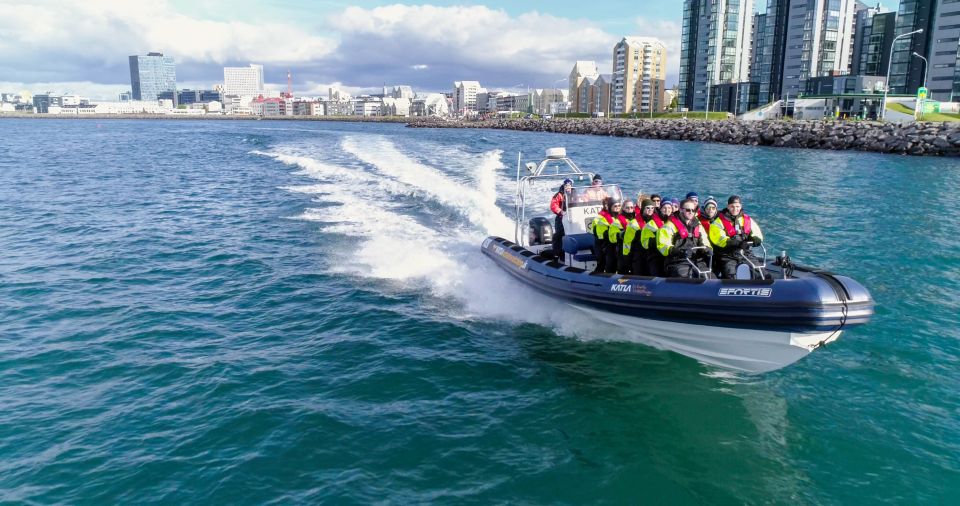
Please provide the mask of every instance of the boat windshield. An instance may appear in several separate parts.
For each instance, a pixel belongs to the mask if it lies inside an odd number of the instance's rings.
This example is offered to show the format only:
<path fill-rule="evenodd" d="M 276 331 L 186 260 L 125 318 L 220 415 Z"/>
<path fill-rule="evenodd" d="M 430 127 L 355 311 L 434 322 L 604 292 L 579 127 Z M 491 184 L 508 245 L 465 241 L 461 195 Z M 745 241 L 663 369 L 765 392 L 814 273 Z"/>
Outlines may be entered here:
<path fill-rule="evenodd" d="M 604 198 L 611 197 L 618 201 L 622 201 L 622 194 L 619 186 L 614 184 L 584 187 L 576 187 L 572 189 L 571 197 L 569 201 L 568 207 L 580 207 L 601 205 Z"/>

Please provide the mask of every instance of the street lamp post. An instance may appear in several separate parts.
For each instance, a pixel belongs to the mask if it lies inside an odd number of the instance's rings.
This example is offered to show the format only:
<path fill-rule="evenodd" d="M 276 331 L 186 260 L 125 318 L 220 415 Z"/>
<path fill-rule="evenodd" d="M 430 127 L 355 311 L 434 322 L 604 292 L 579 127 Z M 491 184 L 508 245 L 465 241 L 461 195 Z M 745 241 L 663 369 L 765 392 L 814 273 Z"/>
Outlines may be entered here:
<path fill-rule="evenodd" d="M 913 52 L 912 55 L 921 59 L 924 61 L 924 74 L 923 81 L 921 87 L 926 89 L 927 74 L 929 67 L 927 58 L 921 55 L 916 52 Z M 925 101 L 925 97 L 920 103 L 920 108 L 919 117 L 922 121 L 923 113 L 923 108 Z"/>
<path fill-rule="evenodd" d="M 885 115 L 887 98 L 890 87 L 890 74 L 892 66 L 892 56 L 894 48 L 895 48 L 897 39 L 913 35 L 924 31 L 922 28 L 917 30 L 899 35 L 892 40 L 889 54 L 886 78 L 884 85 L 884 95 L 881 112 L 881 119 L 885 119 Z"/>

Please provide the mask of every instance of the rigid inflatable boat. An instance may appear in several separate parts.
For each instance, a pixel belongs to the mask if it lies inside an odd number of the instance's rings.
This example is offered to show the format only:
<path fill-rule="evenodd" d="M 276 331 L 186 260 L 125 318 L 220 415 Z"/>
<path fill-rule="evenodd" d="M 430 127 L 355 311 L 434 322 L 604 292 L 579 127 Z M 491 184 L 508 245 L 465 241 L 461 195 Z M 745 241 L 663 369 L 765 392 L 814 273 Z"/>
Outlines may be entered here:
<path fill-rule="evenodd" d="M 515 241 L 493 236 L 484 239 L 481 251 L 516 279 L 548 295 L 566 301 L 573 308 L 599 320 L 622 328 L 625 334 L 712 365 L 754 373 L 765 372 L 785 367 L 825 344 L 837 339 L 844 329 L 869 322 L 875 304 L 866 288 L 846 276 L 792 264 L 784 253 L 768 266 L 765 257 L 749 267 L 746 279 L 717 280 L 706 275 L 696 278 L 670 278 L 594 273 L 595 261 L 592 252 L 593 236 L 586 230 L 599 209 L 602 196 L 621 197 L 617 185 L 575 187 L 568 200 L 564 218 L 563 259 L 554 258 L 551 253 L 552 228 L 545 218 L 533 217 L 526 228 L 525 201 L 530 183 L 547 178 L 558 182 L 566 178 L 588 185 L 594 174 L 582 171 L 566 155 L 564 148 L 551 148 L 542 163 L 527 163 L 528 175 L 521 175 L 518 163 Z"/>

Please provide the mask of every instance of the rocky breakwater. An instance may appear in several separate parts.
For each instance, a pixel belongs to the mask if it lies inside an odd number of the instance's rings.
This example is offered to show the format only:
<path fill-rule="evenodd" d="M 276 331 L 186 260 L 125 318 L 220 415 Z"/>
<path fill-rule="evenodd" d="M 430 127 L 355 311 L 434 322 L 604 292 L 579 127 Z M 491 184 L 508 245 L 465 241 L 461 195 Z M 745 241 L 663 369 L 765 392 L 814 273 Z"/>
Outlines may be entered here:
<path fill-rule="evenodd" d="M 417 118 L 408 123 L 409 127 L 432 128 L 486 128 L 561 133 L 567 133 L 655 139 L 710 142 L 730 144 L 837 150 L 853 150 L 915 155 L 946 156 L 960 156 L 960 122 L 897 124 L 869 122 L 811 121 L 737 121 L 729 120 L 707 121 L 702 120 L 572 119 L 557 118 L 548 120 L 528 119 L 452 120 L 435 118 Z"/>

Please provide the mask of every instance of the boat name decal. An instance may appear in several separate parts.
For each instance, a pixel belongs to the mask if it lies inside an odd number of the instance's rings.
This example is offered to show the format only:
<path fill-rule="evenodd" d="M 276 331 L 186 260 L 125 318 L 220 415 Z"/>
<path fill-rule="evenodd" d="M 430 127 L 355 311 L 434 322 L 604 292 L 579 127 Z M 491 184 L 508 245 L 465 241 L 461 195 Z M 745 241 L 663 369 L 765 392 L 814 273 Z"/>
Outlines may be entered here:
<path fill-rule="evenodd" d="M 772 288 L 720 288 L 719 292 L 719 296 L 744 297 L 770 297 L 772 294 Z"/>
<path fill-rule="evenodd" d="M 494 249 L 495 253 L 504 258 L 508 262 L 514 265 L 520 269 L 527 269 L 527 261 L 521 259 L 515 256 L 510 253 L 504 248 L 500 246 L 495 246 Z"/>
<path fill-rule="evenodd" d="M 645 285 L 631 284 L 627 284 L 628 280 L 622 279 L 618 279 L 616 284 L 610 285 L 610 291 L 620 293 L 630 293 L 645 296 L 649 296 L 653 294 Z"/>

